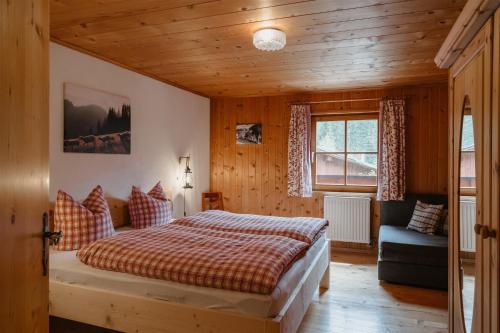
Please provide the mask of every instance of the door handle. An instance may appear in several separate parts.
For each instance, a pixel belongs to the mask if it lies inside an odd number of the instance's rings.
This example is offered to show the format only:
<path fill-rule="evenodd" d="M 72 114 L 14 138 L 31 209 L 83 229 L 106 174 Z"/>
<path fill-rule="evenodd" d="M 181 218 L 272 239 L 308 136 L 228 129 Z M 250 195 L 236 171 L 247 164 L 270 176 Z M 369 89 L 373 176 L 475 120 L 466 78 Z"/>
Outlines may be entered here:
<path fill-rule="evenodd" d="M 496 238 L 496 231 L 492 229 L 490 229 L 486 226 L 481 225 L 479 224 L 475 224 L 474 227 L 474 232 L 478 235 L 480 235 L 482 239 L 492 238 Z"/>
<path fill-rule="evenodd" d="M 47 245 L 56 245 L 59 241 L 62 236 L 62 231 L 54 232 L 49 231 L 49 216 L 47 212 L 44 212 L 42 218 L 43 227 L 42 230 L 42 260 L 43 276 L 47 276 L 48 264 L 48 256 Z"/>
<path fill-rule="evenodd" d="M 481 234 L 482 239 L 492 238 L 496 238 L 496 231 L 488 228 L 487 226 L 483 226 L 481 229 L 480 236 Z"/>

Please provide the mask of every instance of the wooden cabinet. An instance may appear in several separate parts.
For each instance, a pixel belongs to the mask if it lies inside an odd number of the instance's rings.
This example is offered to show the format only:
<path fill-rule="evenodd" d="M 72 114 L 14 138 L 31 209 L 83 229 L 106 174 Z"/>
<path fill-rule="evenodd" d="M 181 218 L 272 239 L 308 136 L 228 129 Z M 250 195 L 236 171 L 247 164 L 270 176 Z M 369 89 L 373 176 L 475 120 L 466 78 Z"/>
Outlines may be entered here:
<path fill-rule="evenodd" d="M 470 31 L 477 23 L 478 17 L 471 17 L 469 23 L 461 26 L 463 30 L 457 33 L 455 28 L 455 41 L 449 36 L 444 44 L 456 46 L 445 53 L 441 48 L 440 54 L 448 54 L 448 57 L 435 59 L 439 66 L 450 62 L 449 81 L 450 92 L 449 115 L 449 203 L 450 211 L 449 244 L 449 331 L 458 333 L 467 332 L 500 332 L 499 281 L 500 273 L 499 263 L 500 179 L 500 132 L 499 96 L 500 10 L 497 9 L 499 1 L 483 1 L 488 3 L 489 17 L 476 33 Z M 460 241 L 460 189 L 463 123 L 465 114 L 470 115 L 473 120 L 473 131 L 475 158 L 476 196 L 475 257 L 472 272 L 466 273 L 473 275 L 473 293 L 467 294 L 464 287 L 464 267 Z M 466 21 L 462 16 L 475 15 L 480 12 L 471 11 L 472 6 L 468 3 L 464 11 L 468 11 L 458 19 L 457 23 Z M 465 43 L 463 38 L 467 35 L 473 35 L 464 48 L 460 48 L 456 45 Z M 480 1 L 470 1 L 470 3 L 480 3 Z"/>
<path fill-rule="evenodd" d="M 488 21 L 450 70 L 450 92 L 452 108 L 450 114 L 451 153 L 450 160 L 450 194 L 449 198 L 450 206 L 450 238 L 451 258 L 450 269 L 452 274 L 450 300 L 453 305 L 450 309 L 453 319 L 453 332 L 465 332 L 468 322 L 472 316 L 472 325 L 475 332 L 488 332 L 479 318 L 487 306 L 486 299 L 482 300 L 481 296 L 488 288 L 489 284 L 484 261 L 491 256 L 491 247 L 489 241 L 484 241 L 476 235 L 476 248 L 474 261 L 471 275 L 474 282 L 469 294 L 460 292 L 463 288 L 462 279 L 463 261 L 461 257 L 460 231 L 460 171 L 462 132 L 462 119 L 466 108 L 472 116 L 474 132 L 476 180 L 476 224 L 485 225 L 490 220 L 489 215 L 491 184 L 491 174 L 488 170 L 491 163 L 491 108 L 490 104 L 491 96 L 491 82 L 489 75 L 491 68 L 492 40 L 491 41 L 492 21 Z"/>

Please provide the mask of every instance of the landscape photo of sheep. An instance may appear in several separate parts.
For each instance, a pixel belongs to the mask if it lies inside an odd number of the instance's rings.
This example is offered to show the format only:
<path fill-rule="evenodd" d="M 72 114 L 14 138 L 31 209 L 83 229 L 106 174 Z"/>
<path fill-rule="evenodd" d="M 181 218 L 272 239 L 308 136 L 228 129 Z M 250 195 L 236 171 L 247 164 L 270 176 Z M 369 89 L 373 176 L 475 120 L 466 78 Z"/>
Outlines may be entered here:
<path fill-rule="evenodd" d="M 131 148 L 131 110 L 129 98 L 70 83 L 64 83 L 64 152 L 83 153 L 120 154 L 130 154 Z"/>

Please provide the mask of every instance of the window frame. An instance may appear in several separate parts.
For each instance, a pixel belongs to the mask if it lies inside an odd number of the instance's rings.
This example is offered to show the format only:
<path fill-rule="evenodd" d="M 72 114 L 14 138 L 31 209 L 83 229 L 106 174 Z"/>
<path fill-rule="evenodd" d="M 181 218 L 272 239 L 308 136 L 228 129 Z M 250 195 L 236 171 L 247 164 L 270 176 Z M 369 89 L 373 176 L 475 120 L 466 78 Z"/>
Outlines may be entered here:
<path fill-rule="evenodd" d="M 476 186 L 474 187 L 464 187 L 460 186 L 461 179 L 461 175 L 460 174 L 459 181 L 459 189 L 460 195 L 467 196 L 476 196 L 477 187 L 477 183 L 476 182 Z M 465 152 L 470 153 L 474 153 L 474 154 L 476 158 L 476 150 L 471 151 L 471 150 L 466 151 L 460 150 L 460 158 L 462 157 L 462 153 Z M 475 177 L 476 181 L 477 182 L 477 172 Z"/>
<path fill-rule="evenodd" d="M 354 114 L 324 114 L 312 115 L 311 138 L 311 145 L 312 161 L 311 166 L 312 170 L 312 186 L 314 191 L 327 191 L 350 192 L 377 193 L 377 185 L 347 185 L 347 154 L 377 154 L 377 158 L 379 157 L 380 139 L 379 116 L 379 112 L 361 112 Z M 317 122 L 321 121 L 345 121 L 344 140 L 344 152 L 339 154 L 344 154 L 345 158 L 344 165 L 344 173 L 345 185 L 332 185 L 316 184 L 316 134 Z M 351 152 L 347 151 L 347 120 L 377 120 L 377 152 Z M 377 173 L 377 184 L 378 182 L 378 171 Z"/>
<path fill-rule="evenodd" d="M 464 196 L 476 196 L 477 192 L 477 169 L 475 173 L 476 185 L 475 187 L 462 187 L 460 183 L 461 183 L 461 171 L 460 169 L 459 180 L 459 195 Z M 464 109 L 462 117 L 468 115 L 472 117 L 473 131 L 473 135 L 474 143 L 476 138 L 475 136 L 474 119 L 471 108 L 469 107 Z M 461 168 L 461 160 L 463 152 L 474 153 L 475 163 L 477 155 L 476 154 L 476 148 L 475 143 L 474 146 L 474 150 L 463 151 L 462 143 L 460 140 L 459 160 L 460 158 L 459 168 Z M 462 123 L 460 131 L 460 138 L 463 134 L 463 118 Z"/>

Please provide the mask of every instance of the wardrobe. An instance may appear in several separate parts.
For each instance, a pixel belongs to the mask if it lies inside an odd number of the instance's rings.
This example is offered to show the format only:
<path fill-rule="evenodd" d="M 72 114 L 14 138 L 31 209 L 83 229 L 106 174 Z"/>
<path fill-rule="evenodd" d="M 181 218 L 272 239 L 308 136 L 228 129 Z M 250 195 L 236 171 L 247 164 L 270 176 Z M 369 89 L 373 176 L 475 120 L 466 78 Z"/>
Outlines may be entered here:
<path fill-rule="evenodd" d="M 499 263 L 500 217 L 500 113 L 499 109 L 500 99 L 499 91 L 500 79 L 499 73 L 500 61 L 500 1 L 469 0 L 435 59 L 438 66 L 449 69 L 449 238 L 449 331 L 458 333 L 467 332 L 500 332 L 500 267 Z M 467 211 L 466 207 L 473 207 L 472 214 L 473 223 L 465 223 Z"/>

